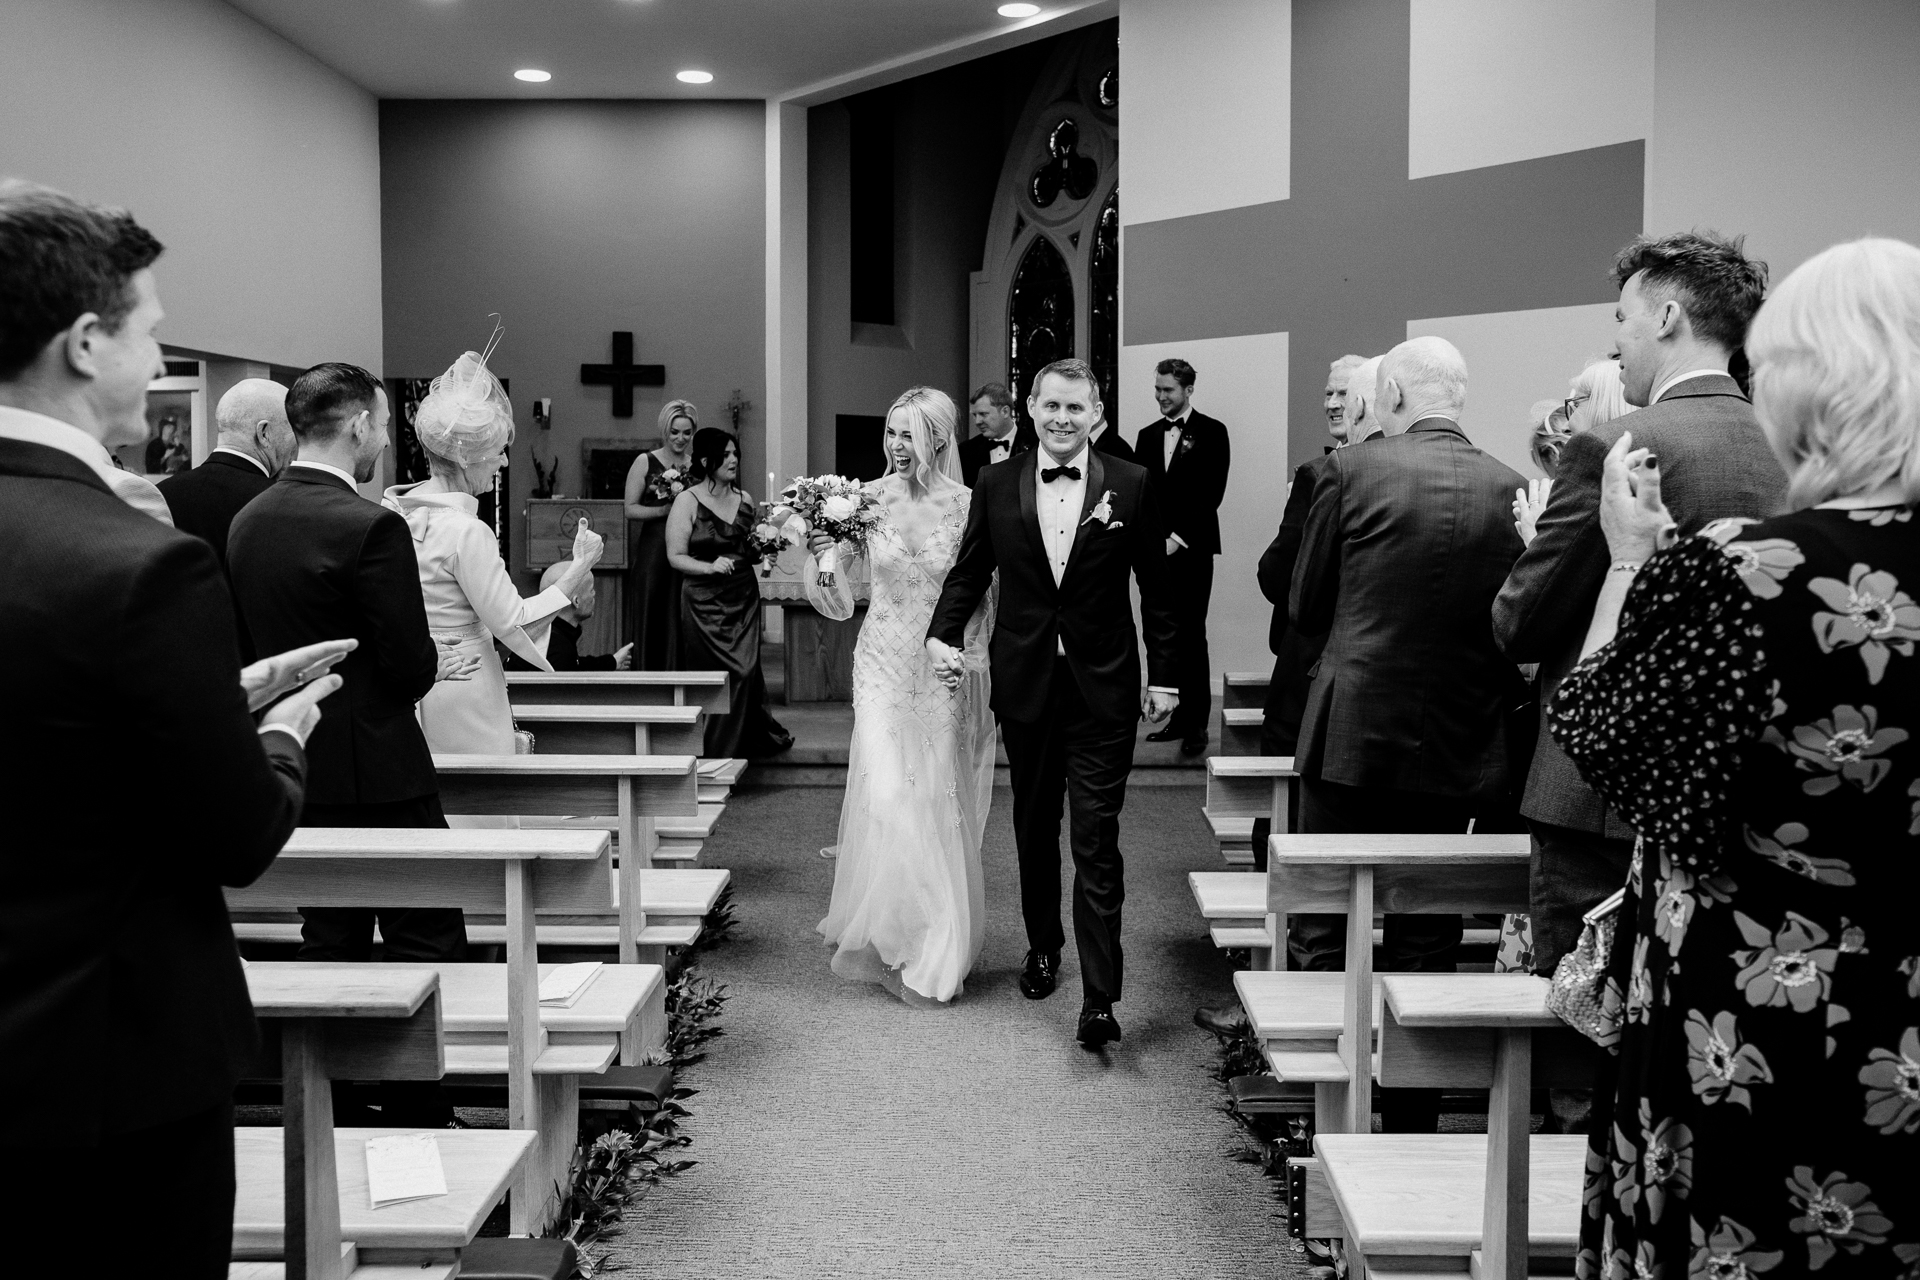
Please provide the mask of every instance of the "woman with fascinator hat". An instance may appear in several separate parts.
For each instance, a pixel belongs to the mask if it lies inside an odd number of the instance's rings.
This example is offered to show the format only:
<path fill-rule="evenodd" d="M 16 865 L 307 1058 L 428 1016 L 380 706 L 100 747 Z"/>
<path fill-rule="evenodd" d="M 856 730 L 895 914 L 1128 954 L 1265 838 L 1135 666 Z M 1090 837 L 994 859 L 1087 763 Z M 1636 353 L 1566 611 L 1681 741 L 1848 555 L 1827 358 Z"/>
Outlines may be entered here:
<path fill-rule="evenodd" d="M 523 599 L 513 583 L 492 530 L 477 517 L 477 495 L 491 490 L 514 434 L 511 405 L 498 380 L 486 366 L 486 355 L 468 351 L 434 382 L 416 410 L 414 427 L 432 473 L 428 480 L 387 489 L 382 504 L 404 516 L 411 530 L 430 629 L 440 647 L 477 658 L 480 664 L 471 681 L 439 683 L 418 705 L 428 745 L 437 753 L 514 754 L 516 745 L 503 668 L 493 644 L 495 639 L 540 670 L 553 670 L 544 655 L 551 618 L 570 603 L 602 555 L 604 540 L 582 521 L 575 535 L 573 557 L 564 575 L 537 595 Z"/>

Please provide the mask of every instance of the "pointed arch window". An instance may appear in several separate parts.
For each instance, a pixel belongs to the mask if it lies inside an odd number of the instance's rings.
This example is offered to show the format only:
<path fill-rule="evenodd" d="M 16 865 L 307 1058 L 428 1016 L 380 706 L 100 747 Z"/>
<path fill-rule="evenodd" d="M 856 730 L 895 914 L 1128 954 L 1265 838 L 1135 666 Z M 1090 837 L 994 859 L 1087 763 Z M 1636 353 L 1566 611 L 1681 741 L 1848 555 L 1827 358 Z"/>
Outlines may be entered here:
<path fill-rule="evenodd" d="M 1014 395 L 1022 422 L 1028 421 L 1025 405 L 1034 374 L 1048 363 L 1074 355 L 1074 284 L 1065 258 L 1045 235 L 1036 235 L 1022 259 L 1009 294 L 1009 370 L 1014 380 Z"/>

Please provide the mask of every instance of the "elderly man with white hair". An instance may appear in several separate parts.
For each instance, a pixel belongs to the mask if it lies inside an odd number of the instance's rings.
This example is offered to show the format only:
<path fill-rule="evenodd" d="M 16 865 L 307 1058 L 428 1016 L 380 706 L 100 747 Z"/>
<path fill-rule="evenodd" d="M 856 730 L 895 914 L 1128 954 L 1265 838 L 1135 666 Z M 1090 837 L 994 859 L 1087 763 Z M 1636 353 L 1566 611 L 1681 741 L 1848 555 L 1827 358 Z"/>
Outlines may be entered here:
<path fill-rule="evenodd" d="M 285 409 L 287 388 L 269 379 L 251 378 L 238 382 L 221 397 L 216 409 L 217 445 L 197 468 L 169 477 L 158 485 L 176 528 L 207 541 L 225 573 L 229 528 L 239 511 L 272 484 L 273 477 L 293 459 L 297 446 Z M 236 628 L 243 662 L 255 658 L 251 638 L 236 604 Z"/>
<path fill-rule="evenodd" d="M 1373 408 L 1377 393 L 1378 371 L 1385 356 L 1375 356 L 1362 361 L 1349 372 L 1344 395 L 1346 431 L 1343 447 L 1355 445 L 1380 436 L 1383 430 Z"/>
<path fill-rule="evenodd" d="M 545 656 L 552 671 L 559 672 L 630 670 L 632 663 L 633 641 L 622 645 L 611 654 L 581 655 L 578 646 L 584 623 L 596 613 L 596 583 L 590 573 L 571 594 L 570 603 L 554 615 L 549 632 Z M 547 566 L 540 579 L 540 590 L 544 592 L 565 580 L 574 566 L 569 558 Z M 541 669 L 516 653 L 509 652 L 505 664 L 505 670 L 535 671 Z"/>
<path fill-rule="evenodd" d="M 1400 343 L 1381 360 L 1372 404 L 1382 437 L 1330 454 L 1315 487 L 1289 597 L 1292 622 L 1303 634 L 1328 634 L 1311 686 L 1295 753 L 1303 783 L 1302 830 L 1320 833 L 1463 833 L 1503 811 L 1509 770 L 1525 764 L 1507 759 L 1503 711 L 1521 698 L 1516 670 L 1493 642 L 1490 607 L 1522 547 L 1509 512 L 1518 474 L 1473 445 L 1458 424 L 1468 383 L 1465 362 L 1453 345 L 1435 336 Z M 1388 916 L 1383 971 L 1450 971 L 1461 928 L 1458 917 Z M 1301 969 L 1328 970 L 1342 967 L 1346 918 L 1296 915 L 1288 948 Z M 1433 1128 L 1438 1099 L 1382 1093 L 1382 1111 L 1391 1132 Z"/>

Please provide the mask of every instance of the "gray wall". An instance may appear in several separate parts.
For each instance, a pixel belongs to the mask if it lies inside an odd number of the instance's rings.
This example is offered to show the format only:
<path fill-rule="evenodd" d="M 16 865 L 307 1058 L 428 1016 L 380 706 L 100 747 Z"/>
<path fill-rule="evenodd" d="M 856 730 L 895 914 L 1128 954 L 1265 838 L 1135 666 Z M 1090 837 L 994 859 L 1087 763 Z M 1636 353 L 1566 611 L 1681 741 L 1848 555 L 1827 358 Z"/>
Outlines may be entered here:
<path fill-rule="evenodd" d="M 757 498 L 763 486 L 764 215 L 763 106 L 744 102 L 571 101 L 386 101 L 379 105 L 387 374 L 398 377 L 432 376 L 487 337 L 490 312 L 502 312 L 507 331 L 491 366 L 510 381 L 519 431 L 512 453 L 513 510 L 519 526 L 510 555 L 517 570 L 525 565 L 522 508 L 531 491 L 531 401 L 550 396 L 555 420 L 548 444 L 560 460 L 559 487 L 576 495 L 582 483 L 579 442 L 585 437 L 654 437 L 658 410 L 668 398 L 688 397 L 700 408 L 702 425 L 727 425 L 720 409 L 736 387 L 756 406 L 742 422 L 745 479 Z M 578 366 L 610 359 L 610 333 L 633 330 L 638 362 L 666 365 L 666 385 L 636 390 L 633 419 L 612 418 L 609 388 L 582 386 Z"/>

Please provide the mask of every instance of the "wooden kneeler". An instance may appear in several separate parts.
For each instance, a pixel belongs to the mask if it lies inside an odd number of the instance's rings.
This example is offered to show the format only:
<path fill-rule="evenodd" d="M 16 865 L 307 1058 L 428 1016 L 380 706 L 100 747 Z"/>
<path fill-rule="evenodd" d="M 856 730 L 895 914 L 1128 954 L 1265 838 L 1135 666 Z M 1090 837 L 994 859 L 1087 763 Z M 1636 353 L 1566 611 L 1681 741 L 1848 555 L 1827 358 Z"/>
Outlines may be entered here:
<path fill-rule="evenodd" d="M 1269 818 L 1271 832 L 1291 832 L 1297 824 L 1298 778 L 1293 757 L 1239 756 L 1215 756 L 1207 758 L 1208 778 L 1204 812 L 1230 864 L 1252 866 L 1254 859 L 1250 847 L 1244 856 L 1226 853 L 1230 845 L 1237 848 L 1239 841 L 1250 838 L 1254 818 Z"/>

